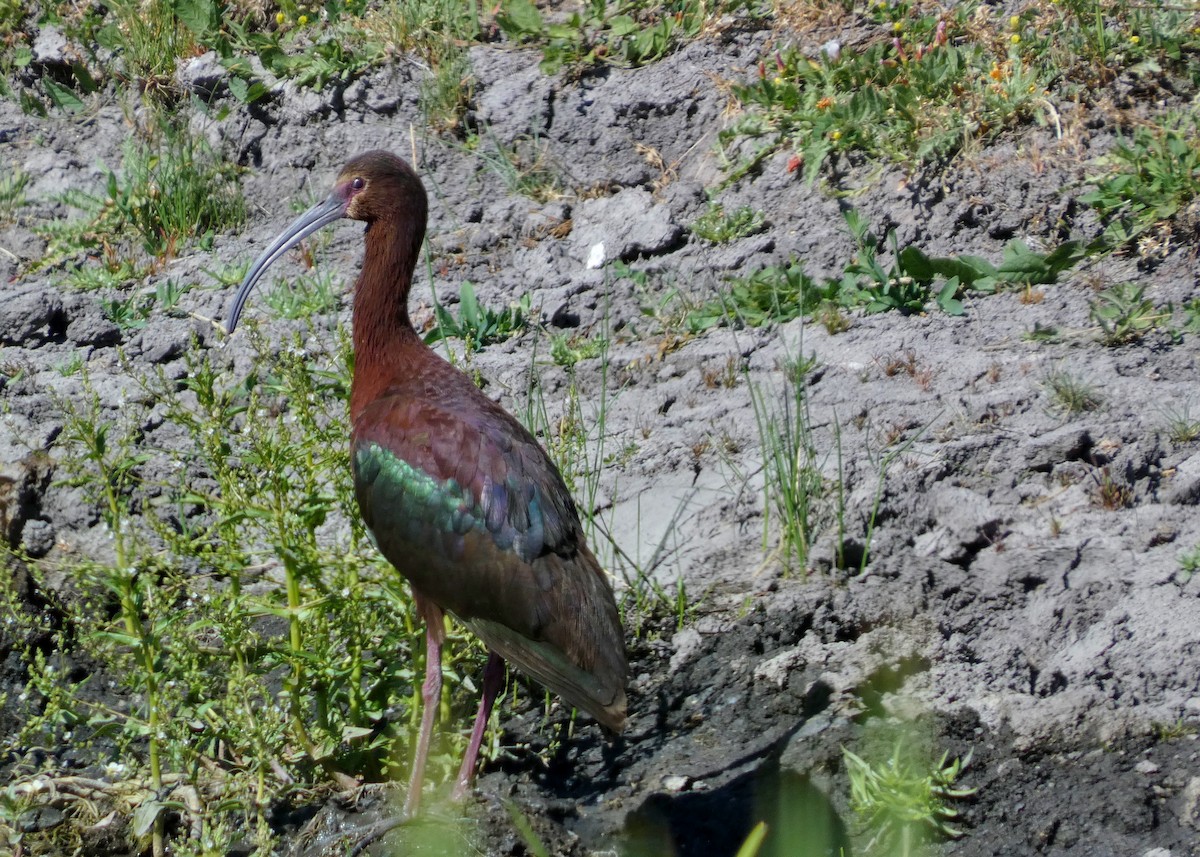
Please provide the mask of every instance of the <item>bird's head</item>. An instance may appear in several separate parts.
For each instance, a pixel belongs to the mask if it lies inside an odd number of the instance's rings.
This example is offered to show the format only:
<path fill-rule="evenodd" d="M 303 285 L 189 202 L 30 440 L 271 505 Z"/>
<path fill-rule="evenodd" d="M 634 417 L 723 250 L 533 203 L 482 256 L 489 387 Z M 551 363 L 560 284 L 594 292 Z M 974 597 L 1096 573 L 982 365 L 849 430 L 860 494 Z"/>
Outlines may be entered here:
<path fill-rule="evenodd" d="M 303 213 L 275 238 L 250 267 L 231 304 L 226 323 L 227 333 L 233 333 L 247 299 L 254 286 L 272 264 L 307 236 L 338 219 L 347 218 L 366 222 L 369 227 L 379 221 L 403 216 L 423 230 L 427 211 L 426 195 L 418 176 L 405 161 L 385 151 L 375 150 L 357 156 L 347 163 L 340 173 L 329 196 Z"/>

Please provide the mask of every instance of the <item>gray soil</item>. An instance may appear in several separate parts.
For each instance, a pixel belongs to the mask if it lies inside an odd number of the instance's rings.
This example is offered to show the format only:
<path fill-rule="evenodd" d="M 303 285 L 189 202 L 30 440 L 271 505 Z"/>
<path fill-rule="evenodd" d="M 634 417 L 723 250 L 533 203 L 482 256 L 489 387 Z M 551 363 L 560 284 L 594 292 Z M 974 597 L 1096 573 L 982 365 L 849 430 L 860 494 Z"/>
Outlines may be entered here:
<path fill-rule="evenodd" d="M 476 154 L 424 130 L 416 96 L 423 70 L 405 61 L 319 93 L 281 85 L 263 102 L 194 121 L 244 172 L 251 221 L 241 233 L 218 236 L 215 253 L 186 252 L 159 275 L 202 283 L 184 298 L 189 317 L 152 317 L 145 329 L 124 333 L 104 317 L 97 296 L 62 289 L 54 272 L 18 277 L 18 264 L 43 252 L 29 224 L 66 213 L 52 198 L 68 188 L 94 188 L 130 132 L 121 106 L 105 103 L 79 117 L 33 118 L 0 101 L 0 169 L 29 173 L 31 212 L 0 230 L 0 336 L 5 364 L 24 370 L 4 387 L 0 448 L 5 536 L 35 554 L 106 552 L 96 513 L 56 479 L 54 395 L 78 393 L 81 381 L 54 368 L 80 354 L 107 407 L 119 408 L 127 382 L 116 355 L 177 374 L 192 340 L 222 355 L 230 373 L 247 372 L 251 346 L 216 330 L 231 294 L 203 270 L 249 259 L 359 151 L 380 147 L 413 157 L 430 193 L 431 268 L 438 296 L 451 302 L 467 279 L 489 307 L 528 295 L 551 332 L 609 333 L 607 450 L 632 449 L 602 472 L 598 513 L 625 550 L 672 590 L 679 577 L 698 604 L 681 631 L 668 621 L 629 641 L 631 725 L 615 743 L 581 720 L 570 735 L 546 734 L 537 710 L 504 711 L 502 742 L 511 750 L 484 771 L 468 809 L 482 853 L 527 853 L 505 803 L 515 803 L 553 854 L 732 855 L 759 819 L 772 829 L 762 854 L 851 854 L 857 840 L 841 746 L 859 746 L 867 721 L 908 720 L 936 757 L 973 755 L 959 782 L 977 791 L 959 803 L 961 838 L 937 845 L 944 854 L 1200 855 L 1200 672 L 1200 581 L 1181 570 L 1180 554 L 1200 544 L 1200 445 L 1169 440 L 1168 419 L 1193 400 L 1200 343 L 1158 332 L 1137 344 L 1109 348 L 1092 335 L 1089 310 L 1098 286 L 1133 280 L 1158 306 L 1200 297 L 1194 234 L 1179 236 L 1161 258 L 1101 257 L 1078 266 L 1034 303 L 1015 292 L 968 299 L 964 316 L 854 312 L 844 333 L 801 321 L 755 329 L 720 328 L 672 342 L 642 313 L 673 289 L 697 302 L 718 293 L 729 277 L 798 257 L 812 276 L 838 275 L 855 251 L 840 214 L 851 203 L 874 225 L 933 254 L 971 253 L 996 261 L 1012 237 L 1036 247 L 1095 237 L 1101 225 L 1076 199 L 1092 159 L 1110 148 L 1118 128 L 1061 104 L 1062 133 L 1029 124 L 950 164 L 911 171 L 840 162 L 841 184 L 862 189 L 847 201 L 805 185 L 779 154 L 716 196 L 731 209 L 745 204 L 766 213 L 766 230 L 728 245 L 712 245 L 687 231 L 724 175 L 714 148 L 731 102 L 720 82 L 750 76 L 772 34 L 729 28 L 642 70 L 602 69 L 576 80 L 542 75 L 537 54 L 489 44 L 471 49 L 476 86 L 470 119 L 504 144 L 535 138 L 570 193 L 544 205 L 509 191 Z M 847 561 L 836 562 L 837 525 L 829 516 L 816 536 L 806 574 L 763 559 L 762 454 L 751 401 L 751 385 L 778 393 L 782 360 L 815 356 L 807 393 L 819 464 L 844 486 Z M 392 804 L 371 798 L 293 808 L 278 824 L 298 830 L 292 854 L 333 853 L 335 833 L 369 828 Z M 491 392 L 514 411 L 528 378 L 533 332 L 473 356 Z M 1046 383 L 1058 371 L 1094 384 L 1103 403 L 1086 414 L 1064 414 Z M 351 283 L 361 254 L 360 228 L 339 225 L 319 263 Z M 606 257 L 652 273 L 648 293 L 586 262 L 599 242 Z M 430 319 L 430 283 L 422 263 L 414 293 L 414 318 Z M 566 382 L 561 368 L 538 365 L 552 411 Z M 584 397 L 599 392 L 601 368 L 593 358 L 577 366 Z M 22 670 L 15 653 L 4 662 L 3 691 L 20 693 Z M 1024 338 L 1038 324 L 1076 333 L 1054 344 Z M 377 844 L 375 853 L 399 853 L 408 828 Z M 1102 503 L 1104 485 L 1123 488 L 1125 505 Z M 186 67 L 180 79 L 201 89 L 204 69 Z M 733 365 L 733 386 L 710 382 Z M 301 271 L 294 254 L 276 268 Z"/>

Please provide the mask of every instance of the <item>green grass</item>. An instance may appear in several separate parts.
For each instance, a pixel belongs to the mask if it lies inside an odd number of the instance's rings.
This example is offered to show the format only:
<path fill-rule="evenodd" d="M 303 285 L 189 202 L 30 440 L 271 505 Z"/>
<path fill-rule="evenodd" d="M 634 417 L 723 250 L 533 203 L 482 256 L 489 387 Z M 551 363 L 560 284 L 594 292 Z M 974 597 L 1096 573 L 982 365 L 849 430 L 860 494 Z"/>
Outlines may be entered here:
<path fill-rule="evenodd" d="M 748 381 L 762 457 L 763 497 L 763 548 L 767 562 L 778 561 L 786 573 L 806 572 L 814 539 L 832 522 L 842 520 L 841 493 L 828 486 L 822 472 L 822 457 L 817 449 L 808 412 L 806 375 L 814 360 L 799 358 L 785 363 L 778 378 L 781 389 Z"/>
<path fill-rule="evenodd" d="M 1191 400 L 1186 400 L 1180 404 L 1163 406 L 1163 416 L 1165 420 L 1165 433 L 1172 443 L 1180 444 L 1191 443 L 1200 439 L 1200 417 L 1193 414 Z"/>
<path fill-rule="evenodd" d="M 0 176 L 0 225 L 13 221 L 25 203 L 25 190 L 29 181 L 29 176 L 20 169 L 6 164 L 5 168 Z"/>
<path fill-rule="evenodd" d="M 245 206 L 236 177 L 238 171 L 182 125 L 166 120 L 146 139 L 132 139 L 125 145 L 120 170 L 109 169 L 103 186 L 93 190 L 69 189 L 63 196 L 64 203 L 82 212 L 82 217 L 42 225 L 38 230 L 50 242 L 42 264 L 54 264 L 84 251 L 101 251 L 111 272 L 135 271 L 144 262 L 117 248 L 134 243 L 152 260 L 164 260 L 195 244 L 208 248 L 215 234 L 236 228 L 245 220 Z"/>
<path fill-rule="evenodd" d="M 288 319 L 300 319 L 329 312 L 337 308 L 344 287 L 327 268 L 314 268 L 292 279 L 277 278 L 273 287 L 264 294 L 263 301 L 277 317 Z"/>
<path fill-rule="evenodd" d="M 1042 383 L 1051 398 L 1051 409 L 1067 417 L 1072 417 L 1096 410 L 1103 404 L 1103 397 L 1097 387 L 1064 369 L 1057 369 L 1048 373 Z"/>

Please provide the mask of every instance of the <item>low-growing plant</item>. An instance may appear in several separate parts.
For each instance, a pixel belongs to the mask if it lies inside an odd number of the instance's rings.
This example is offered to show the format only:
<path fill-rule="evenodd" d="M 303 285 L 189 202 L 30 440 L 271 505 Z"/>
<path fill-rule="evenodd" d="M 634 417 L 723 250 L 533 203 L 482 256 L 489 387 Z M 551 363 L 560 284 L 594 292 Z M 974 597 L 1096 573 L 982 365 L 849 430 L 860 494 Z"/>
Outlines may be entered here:
<path fill-rule="evenodd" d="M 125 147 L 120 172 L 108 170 L 103 189 L 97 191 L 69 190 L 63 196 L 63 202 L 84 212 L 82 218 L 46 225 L 41 230 L 50 243 L 43 266 L 75 255 L 80 249 L 109 248 L 124 240 L 139 240 L 143 252 L 156 259 L 167 258 L 195 239 L 203 246 L 209 244 L 214 234 L 238 226 L 245 218 L 245 205 L 236 179 L 236 168 L 224 163 L 202 139 L 196 137 L 184 127 L 165 122 L 148 140 L 131 140 Z M 125 257 L 108 253 L 119 266 Z"/>
<path fill-rule="evenodd" d="M 841 277 L 818 282 L 806 275 L 800 262 L 764 268 L 743 278 L 733 279 L 728 294 L 722 294 L 688 313 L 688 327 L 695 333 L 724 322 L 758 326 L 772 322 L 782 323 L 801 316 L 818 315 L 832 334 L 849 327 L 839 309 L 860 306 L 868 313 L 885 311 L 922 312 L 932 299 L 946 314 L 959 315 L 965 311 L 960 297 L 969 291 L 987 294 L 1006 288 L 1053 283 L 1085 253 L 1079 242 L 1067 241 L 1046 254 L 1035 251 L 1017 238 L 1006 244 L 999 266 L 977 256 L 932 257 L 913 244 L 901 248 L 893 228 L 881 239 L 872 233 L 866 220 L 851 208 L 843 214 L 858 251 L 847 265 Z M 886 266 L 880 256 L 885 252 L 892 258 Z"/>
<path fill-rule="evenodd" d="M 741 5 L 729 3 L 708 3 L 692 0 L 676 3 L 670 10 L 638 2 L 617 3 L 616 14 L 610 14 L 607 0 L 588 0 L 558 23 L 549 23 L 531 0 L 503 0 L 495 21 L 509 38 L 519 42 L 541 45 L 543 57 L 540 66 L 544 73 L 553 74 L 566 67 L 580 73 L 597 64 L 609 64 L 632 68 L 659 60 L 681 42 L 698 34 L 708 20 L 723 12 L 722 6 Z"/>
<path fill-rule="evenodd" d="M 824 303 L 839 300 L 841 284 L 836 281 L 817 282 L 806 274 L 801 262 L 793 261 L 786 264 L 766 267 L 745 277 L 732 279 L 728 293 L 719 295 L 687 313 L 687 327 L 693 332 L 699 332 L 723 323 L 731 323 L 754 327 L 770 323 L 781 323 L 816 312 Z"/>
<path fill-rule="evenodd" d="M 871 234 L 868 225 L 855 210 L 845 212 L 845 219 L 858 247 L 857 258 L 847 267 L 844 281 L 848 294 L 843 300 L 852 305 L 863 305 L 868 312 L 888 310 L 921 311 L 932 297 L 947 314 L 960 315 L 964 310 L 960 297 L 966 290 L 987 294 L 1004 288 L 1054 283 L 1062 272 L 1069 269 L 1084 256 L 1084 249 L 1078 242 L 1067 241 L 1047 253 L 1038 253 L 1016 238 L 1005 246 L 1000 265 L 996 266 L 981 257 L 965 254 L 953 257 L 931 257 L 913 244 L 899 249 L 894 230 L 889 230 L 886 239 L 893 261 L 891 268 L 884 268 L 876 257 L 883 243 Z"/>
<path fill-rule="evenodd" d="M 1192 402 L 1188 400 L 1178 405 L 1168 405 L 1163 408 L 1163 414 L 1166 423 L 1165 430 L 1168 438 L 1174 443 L 1179 444 L 1190 443 L 1200 439 L 1200 417 L 1192 414 Z"/>
<path fill-rule="evenodd" d="M 29 176 L 19 168 L 9 167 L 0 174 L 0 224 L 8 223 L 15 219 L 17 213 L 25 203 L 25 189 L 29 181 Z"/>
<path fill-rule="evenodd" d="M 458 316 L 453 314 L 434 297 L 435 324 L 425 336 L 425 341 L 430 344 L 452 337 L 463 340 L 468 351 L 508 339 L 527 327 L 531 304 L 531 296 L 527 293 L 501 311 L 482 306 L 477 300 L 473 284 L 465 280 L 460 287 Z"/>
<path fill-rule="evenodd" d="M 1101 341 L 1110 346 L 1117 346 L 1137 342 L 1170 317 L 1170 310 L 1159 310 L 1145 295 L 1145 287 L 1130 283 L 1123 283 L 1114 286 L 1099 294 L 1091 304 L 1090 317 L 1099 324 Z"/>
<path fill-rule="evenodd" d="M 743 206 L 727 214 L 723 205 L 710 202 L 705 212 L 693 222 L 690 228 L 693 233 L 706 240 L 719 244 L 737 240 L 760 232 L 767 226 L 764 213 L 747 206 Z"/>
<path fill-rule="evenodd" d="M 1052 398 L 1052 408 L 1069 417 L 1075 416 L 1098 409 L 1103 404 L 1103 398 L 1096 386 L 1086 381 L 1064 369 L 1056 369 L 1048 372 L 1043 383 Z"/>
<path fill-rule="evenodd" d="M 545 202 L 562 196 L 563 189 L 562 171 L 552 162 L 545 144 L 537 138 L 520 139 L 511 145 L 504 145 L 486 128 L 484 134 L 468 140 L 468 147 L 501 182 L 509 192 L 517 193 L 539 202 Z"/>
<path fill-rule="evenodd" d="M 1080 197 L 1080 201 L 1093 206 L 1106 222 L 1104 232 L 1091 246 L 1097 250 L 1115 249 L 1124 246 L 1151 228 L 1170 220 L 1185 206 L 1200 195 L 1200 151 L 1194 143 L 1200 128 L 1200 118 L 1193 113 L 1164 115 L 1155 124 L 1136 127 L 1131 137 L 1119 142 L 1111 153 L 1097 161 L 1108 170 L 1088 178 L 1096 189 Z"/>
<path fill-rule="evenodd" d="M 1182 551 L 1178 556 L 1180 583 L 1187 583 L 1198 572 L 1200 572 L 1200 545 L 1196 545 L 1189 549 Z"/>
<path fill-rule="evenodd" d="M 970 140 L 983 138 L 1034 112 L 1047 73 L 1026 63 L 973 20 L 970 3 L 941 14 L 921 14 L 909 3 L 870 6 L 870 13 L 880 21 L 880 35 L 860 47 L 828 46 L 816 60 L 797 48 L 787 48 L 760 62 L 756 79 L 732 86 L 734 95 L 748 111 L 719 136 L 731 157 L 744 137 L 765 141 L 731 166 L 729 181 L 735 180 L 772 152 L 783 149 L 795 152 L 789 171 L 799 170 L 808 183 L 815 181 L 823 164 L 840 153 L 858 149 L 871 157 L 910 163 L 951 155 Z"/>
<path fill-rule="evenodd" d="M 806 570 L 814 537 L 831 517 L 824 478 L 809 419 L 806 387 L 793 372 L 782 372 L 782 390 L 779 395 L 755 383 L 750 383 L 750 393 L 763 459 L 763 553 L 779 560 L 787 572 Z"/>
<path fill-rule="evenodd" d="M 958 786 L 957 781 L 970 762 L 971 754 L 950 761 L 947 751 L 936 764 L 920 763 L 898 740 L 888 758 L 878 763 L 871 763 L 843 746 L 843 756 L 851 786 L 851 806 L 869 836 L 864 852 L 892 857 L 910 857 L 924 852 L 925 845 L 934 837 L 957 839 L 963 833 L 953 826 L 959 814 L 953 803 L 974 795 L 977 789 Z"/>
<path fill-rule="evenodd" d="M 592 359 L 607 353 L 609 345 L 607 338 L 597 336 L 573 335 L 564 333 L 552 337 L 550 345 L 550 354 L 553 361 L 558 365 L 565 368 L 570 368 L 581 360 Z"/>
<path fill-rule="evenodd" d="M 329 312 L 338 306 L 343 287 L 328 268 L 314 268 L 291 279 L 277 278 L 274 287 L 265 293 L 263 301 L 279 318 L 298 319 Z"/>
<path fill-rule="evenodd" d="M 1134 501 L 1134 495 L 1133 488 L 1121 478 L 1112 474 L 1111 470 L 1107 465 L 1092 473 L 1094 482 L 1093 499 L 1096 506 L 1108 511 L 1115 511 L 1130 507 Z"/>
<path fill-rule="evenodd" d="M 63 558 L 52 568 L 77 594 L 64 621 L 81 653 L 130 705 L 115 707 L 65 680 L 54 659 L 33 651 L 25 726 L 2 745 L 16 759 L 33 747 L 84 745 L 99 734 L 114 743 L 124 768 L 114 773 L 112 800 L 118 812 L 131 813 L 134 833 L 154 838 L 153 850 L 162 854 L 171 829 L 203 827 L 215 840 L 211 853 L 225 853 L 235 840 L 266 854 L 275 846 L 269 815 L 273 804 L 298 789 L 314 790 L 341 774 L 376 779 L 402 775 L 403 747 L 419 716 L 421 629 L 405 587 L 369 546 L 356 511 L 343 436 L 350 346 L 343 336 L 335 352 L 311 352 L 312 335 L 297 333 L 284 343 L 267 341 L 246 326 L 255 351 L 254 374 L 231 382 L 200 351 L 187 351 L 187 372 L 179 382 L 163 373 L 130 373 L 129 401 L 115 416 L 92 391 L 63 404 L 64 429 L 57 442 L 65 478 L 97 506 L 112 540 L 111 557 Z M 448 777 L 472 707 L 466 691 L 483 651 L 452 629 L 443 716 L 452 720 L 447 751 L 432 759 L 431 770 Z M 160 449 L 145 431 L 162 422 L 189 441 Z"/>

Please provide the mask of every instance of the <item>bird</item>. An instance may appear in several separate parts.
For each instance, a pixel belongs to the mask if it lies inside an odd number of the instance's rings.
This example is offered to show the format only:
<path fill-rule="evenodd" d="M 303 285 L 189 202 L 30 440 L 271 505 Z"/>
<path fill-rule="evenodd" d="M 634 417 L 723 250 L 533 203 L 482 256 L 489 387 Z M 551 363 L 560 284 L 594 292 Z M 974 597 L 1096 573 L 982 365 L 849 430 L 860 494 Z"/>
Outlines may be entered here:
<path fill-rule="evenodd" d="M 232 336 L 252 289 L 274 262 L 314 231 L 343 218 L 365 222 L 365 253 L 351 303 L 354 365 L 349 404 L 351 468 L 358 507 L 374 544 L 410 585 L 417 611 L 426 624 L 426 672 L 422 687 L 423 711 L 405 803 L 406 818 L 419 812 L 424 773 L 442 682 L 441 653 L 445 634 L 444 613 L 449 612 L 483 641 L 489 652 L 474 726 L 452 793 L 460 801 L 472 785 L 480 745 L 495 700 L 505 681 L 505 661 L 618 734 L 627 718 L 627 662 L 619 613 L 609 579 L 585 541 L 577 508 L 560 473 L 531 432 L 423 341 L 410 320 L 408 299 L 427 224 L 429 203 L 421 179 L 406 161 L 384 150 L 373 150 L 350 159 L 339 173 L 329 195 L 299 216 L 252 263 L 230 305 L 225 328 Z"/>

